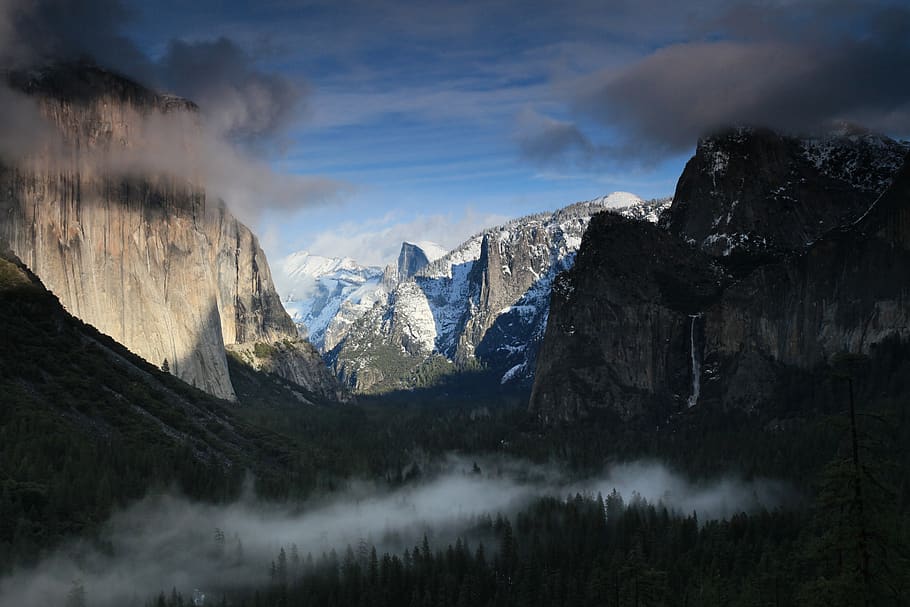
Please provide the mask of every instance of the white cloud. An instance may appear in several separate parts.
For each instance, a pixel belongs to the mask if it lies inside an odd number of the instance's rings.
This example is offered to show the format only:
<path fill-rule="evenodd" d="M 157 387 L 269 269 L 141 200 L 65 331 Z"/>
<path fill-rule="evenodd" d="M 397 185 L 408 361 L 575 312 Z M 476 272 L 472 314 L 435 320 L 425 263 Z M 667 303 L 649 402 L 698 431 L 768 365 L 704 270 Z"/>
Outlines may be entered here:
<path fill-rule="evenodd" d="M 329 257 L 350 257 L 362 264 L 383 266 L 396 260 L 402 241 L 433 241 L 448 249 L 453 248 L 474 234 L 486 228 L 504 223 L 511 218 L 498 214 L 481 212 L 469 207 L 456 212 L 418 215 L 408 218 L 397 212 L 386 213 L 383 217 L 364 222 L 346 222 L 337 227 L 317 234 L 307 247 L 308 252 Z"/>

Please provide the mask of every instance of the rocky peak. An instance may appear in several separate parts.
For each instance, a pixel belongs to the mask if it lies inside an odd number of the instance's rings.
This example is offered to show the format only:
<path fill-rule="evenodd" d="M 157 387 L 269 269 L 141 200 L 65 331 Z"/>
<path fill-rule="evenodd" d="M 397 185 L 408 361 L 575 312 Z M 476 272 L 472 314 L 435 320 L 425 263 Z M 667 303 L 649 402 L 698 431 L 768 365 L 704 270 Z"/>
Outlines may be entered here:
<path fill-rule="evenodd" d="M 668 230 L 600 215 L 590 223 L 572 270 L 557 276 L 530 404 L 531 410 L 544 420 L 574 419 L 597 413 L 659 426 L 690 407 L 722 408 L 772 416 L 826 399 L 817 389 L 817 370 L 842 351 L 867 356 L 886 366 L 910 357 L 910 167 L 907 155 L 899 172 L 887 172 L 901 144 L 859 133 L 859 142 L 836 140 L 826 160 L 808 162 L 811 144 L 767 132 L 735 131 L 720 142 L 702 141 L 676 192 L 692 192 L 696 184 L 706 198 L 684 200 L 721 204 L 732 172 L 747 190 L 745 158 L 751 158 L 755 184 L 762 184 L 741 223 L 785 252 L 788 241 L 793 248 L 784 255 L 760 259 L 745 274 L 730 273 L 729 258 L 706 246 L 695 247 L 675 233 L 694 223 L 702 209 L 677 204 Z M 827 194 L 844 204 L 854 201 L 857 214 L 844 214 L 842 223 L 806 244 L 774 222 L 767 204 L 781 212 L 776 198 L 763 196 L 777 187 L 807 196 L 790 202 L 804 213 L 812 211 L 832 222 Z M 880 197 L 866 189 L 869 173 L 849 178 L 844 166 L 878 167 L 889 184 Z M 712 199 L 707 167 L 717 168 L 719 182 Z M 793 171 L 804 176 L 794 186 Z M 831 160 L 852 157 L 851 164 Z"/>
<path fill-rule="evenodd" d="M 678 182 L 673 204 L 661 218 L 661 226 L 714 256 L 730 258 L 734 265 L 737 258 L 759 257 L 770 258 L 789 252 L 801 250 L 830 229 L 851 223 L 864 214 L 887 186 L 909 148 L 907 143 L 853 129 L 815 138 L 803 138 L 779 134 L 765 129 L 737 128 L 701 139 Z"/>
<path fill-rule="evenodd" d="M 403 242 L 398 259 L 397 266 L 399 280 L 404 280 L 409 278 L 428 265 L 429 261 L 425 252 L 419 246 L 409 242 Z"/>
<path fill-rule="evenodd" d="M 12 87 L 29 95 L 44 99 L 52 99 L 74 104 L 87 105 L 104 98 L 109 98 L 121 103 L 148 110 L 171 111 L 175 110 L 198 111 L 198 106 L 193 102 L 174 95 L 157 92 L 142 85 L 131 79 L 88 61 L 62 62 L 31 70 L 15 70 L 8 73 L 7 79 Z"/>

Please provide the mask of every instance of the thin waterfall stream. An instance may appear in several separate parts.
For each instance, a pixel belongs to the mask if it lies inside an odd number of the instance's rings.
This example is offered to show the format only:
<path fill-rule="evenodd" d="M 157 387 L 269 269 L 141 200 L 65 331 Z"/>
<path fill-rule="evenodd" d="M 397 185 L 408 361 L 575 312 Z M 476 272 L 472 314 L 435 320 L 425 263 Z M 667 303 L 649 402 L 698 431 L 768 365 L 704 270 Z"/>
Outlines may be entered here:
<path fill-rule="evenodd" d="M 695 330 L 697 319 L 701 317 L 701 314 L 690 315 L 691 322 L 690 325 L 690 350 L 692 374 L 692 386 L 691 393 L 688 399 L 687 403 L 690 408 L 697 404 L 700 392 L 701 361 L 696 349 Z"/>

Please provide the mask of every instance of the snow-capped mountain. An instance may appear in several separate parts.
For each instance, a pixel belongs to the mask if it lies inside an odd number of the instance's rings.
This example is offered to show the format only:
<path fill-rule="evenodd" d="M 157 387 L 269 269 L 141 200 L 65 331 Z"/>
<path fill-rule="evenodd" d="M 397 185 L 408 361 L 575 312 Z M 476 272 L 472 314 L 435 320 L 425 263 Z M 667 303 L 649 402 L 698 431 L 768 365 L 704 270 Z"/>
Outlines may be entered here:
<path fill-rule="evenodd" d="M 304 335 L 322 352 L 330 351 L 346 334 L 353 323 L 380 301 L 384 300 L 400 281 L 409 277 L 446 252 L 444 248 L 430 240 L 413 243 L 403 242 L 397 265 L 393 264 L 385 268 L 361 265 L 351 258 L 334 258 L 315 255 L 305 251 L 293 253 L 279 262 L 276 281 L 283 305 Z"/>
<path fill-rule="evenodd" d="M 431 381 L 441 373 L 455 369 L 484 368 L 497 374 L 502 383 L 528 379 L 532 375 L 538 344 L 545 329 L 551 286 L 556 274 L 571 267 L 589 220 L 594 214 L 606 210 L 654 223 L 670 199 L 645 202 L 631 194 L 618 193 L 585 202 L 577 203 L 556 211 L 532 215 L 483 231 L 391 289 L 385 301 L 378 304 L 361 317 L 328 357 L 341 379 L 359 391 L 383 391 L 417 386 Z"/>
<path fill-rule="evenodd" d="M 276 274 L 276 283 L 284 306 L 298 327 L 320 351 L 333 347 L 338 336 L 343 334 L 346 327 L 375 303 L 385 292 L 382 285 L 383 268 L 360 265 L 350 258 L 332 258 L 315 255 L 302 251 L 290 255 L 279 262 Z"/>

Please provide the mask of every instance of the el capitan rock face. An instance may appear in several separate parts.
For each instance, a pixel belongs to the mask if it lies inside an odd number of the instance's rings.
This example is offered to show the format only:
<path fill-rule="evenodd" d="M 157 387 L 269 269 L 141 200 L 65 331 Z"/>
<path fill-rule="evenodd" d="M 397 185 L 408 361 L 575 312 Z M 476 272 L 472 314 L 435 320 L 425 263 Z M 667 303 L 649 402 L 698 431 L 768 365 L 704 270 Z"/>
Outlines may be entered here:
<path fill-rule="evenodd" d="M 0 237 L 46 284 L 70 312 L 104 332 L 156 365 L 167 359 L 172 373 L 214 395 L 233 400 L 234 392 L 228 372 L 225 349 L 247 349 L 257 342 L 285 341 L 296 344 L 293 380 L 317 395 L 334 399 L 339 387 L 308 343 L 298 341 L 296 328 L 284 310 L 272 284 L 268 264 L 255 236 L 229 213 L 222 202 L 208 199 L 204 190 L 184 179 L 129 170 L 115 173 L 85 160 L 91 153 L 116 158 L 118 150 L 140 145 L 132 139 L 144 120 L 179 120 L 187 128 L 187 145 L 192 145 L 195 106 L 187 101 L 155 93 L 118 76 L 91 66 L 71 65 L 11 77 L 12 84 L 35 97 L 45 118 L 61 133 L 68 146 L 66 153 L 40 153 L 20 163 L 0 165 Z"/>
<path fill-rule="evenodd" d="M 531 411 L 547 421 L 575 419 L 601 411 L 625 420 L 644 419 L 661 424 L 669 414 L 697 405 L 755 411 L 787 402 L 788 378 L 805 374 L 843 352 L 873 356 L 881 346 L 905 352 L 910 336 L 910 168 L 905 164 L 901 172 L 863 178 L 869 187 L 844 180 L 836 187 L 823 175 L 820 183 L 799 182 L 789 212 L 769 213 L 766 206 L 780 204 L 771 194 L 787 184 L 776 184 L 774 174 L 761 161 L 776 167 L 802 163 L 775 153 L 769 161 L 749 153 L 758 185 L 742 186 L 745 174 L 718 183 L 713 195 L 692 196 L 692 183 L 715 184 L 703 159 L 703 144 L 680 181 L 681 207 L 674 201 L 662 230 L 600 217 L 593 219 L 574 268 L 557 279 L 530 405 Z M 749 189 L 753 196 L 740 198 L 737 208 L 743 223 L 729 222 L 749 238 L 735 241 L 742 245 L 739 260 L 714 247 L 712 238 L 729 209 L 718 201 L 733 201 Z M 866 157 L 868 166 L 892 166 L 895 141 L 879 148 L 882 158 Z M 856 141 L 843 140 L 826 153 L 829 158 L 854 155 Z M 745 149 L 766 149 L 770 135 L 759 132 L 757 141 L 737 141 Z M 781 138 L 771 145 L 775 149 L 792 149 L 793 139 Z M 812 227 L 819 222 L 840 227 L 817 235 Z M 771 221 L 775 216 L 797 218 L 797 226 Z M 757 238 L 774 246 L 749 247 Z M 877 201 L 876 188 L 888 188 Z"/>

